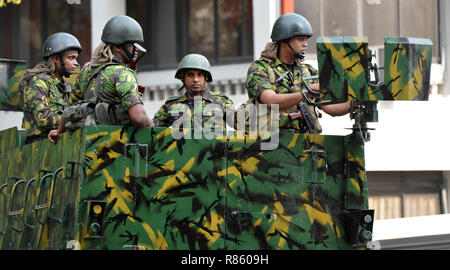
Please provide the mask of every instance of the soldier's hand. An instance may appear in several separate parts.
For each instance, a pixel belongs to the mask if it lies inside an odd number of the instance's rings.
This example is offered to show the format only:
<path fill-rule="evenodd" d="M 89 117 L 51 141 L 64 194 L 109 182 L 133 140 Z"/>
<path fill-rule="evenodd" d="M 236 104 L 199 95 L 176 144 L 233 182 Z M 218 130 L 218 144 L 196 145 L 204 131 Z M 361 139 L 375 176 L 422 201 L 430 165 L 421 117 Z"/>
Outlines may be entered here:
<path fill-rule="evenodd" d="M 317 83 L 309 85 L 310 89 L 315 92 L 320 92 L 320 87 L 319 83 Z"/>
<path fill-rule="evenodd" d="M 318 96 L 320 92 L 320 87 L 319 83 L 315 83 L 308 86 L 310 91 L 307 91 L 306 96 L 311 99 L 318 97 Z"/>
<path fill-rule="evenodd" d="M 49 141 L 53 144 L 56 144 L 57 142 L 57 138 L 59 134 L 57 130 L 51 130 L 48 135 L 48 137 Z"/>

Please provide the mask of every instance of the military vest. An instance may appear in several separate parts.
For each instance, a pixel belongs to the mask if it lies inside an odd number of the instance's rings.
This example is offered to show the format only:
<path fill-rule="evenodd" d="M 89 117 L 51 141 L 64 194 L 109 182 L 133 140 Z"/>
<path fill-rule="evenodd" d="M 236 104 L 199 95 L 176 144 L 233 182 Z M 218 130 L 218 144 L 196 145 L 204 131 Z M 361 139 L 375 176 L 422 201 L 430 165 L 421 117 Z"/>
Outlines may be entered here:
<path fill-rule="evenodd" d="M 66 128 L 70 130 L 74 130 L 83 126 L 91 124 L 108 125 L 127 125 L 131 124 L 128 114 L 128 111 L 123 108 L 121 104 L 113 104 L 104 101 L 99 98 L 99 93 L 101 85 L 99 79 L 102 71 L 109 66 L 114 65 L 119 65 L 119 63 L 113 62 L 109 62 L 94 69 L 90 68 L 91 73 L 88 76 L 84 91 L 84 100 L 78 102 L 65 110 L 63 115 L 67 120 Z"/>

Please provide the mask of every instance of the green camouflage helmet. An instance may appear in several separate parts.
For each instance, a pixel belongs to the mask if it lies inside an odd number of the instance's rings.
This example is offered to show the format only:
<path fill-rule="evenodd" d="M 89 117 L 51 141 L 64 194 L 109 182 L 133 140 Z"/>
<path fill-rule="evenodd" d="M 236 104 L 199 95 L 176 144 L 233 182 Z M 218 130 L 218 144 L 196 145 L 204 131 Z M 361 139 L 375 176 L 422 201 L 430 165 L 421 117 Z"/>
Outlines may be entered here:
<path fill-rule="evenodd" d="M 279 17 L 275 22 L 272 30 L 271 37 L 272 41 L 279 41 L 288 39 L 294 36 L 302 35 L 304 36 L 311 37 L 313 34 L 312 28 L 308 20 L 302 16 L 298 14 L 294 13 L 287 13 L 289 14 L 284 14 Z"/>
<path fill-rule="evenodd" d="M 124 15 L 120 15 L 112 18 L 107 22 L 104 28 L 102 33 L 101 40 L 105 42 L 118 45 L 130 42 L 144 42 L 143 32 L 141 27 L 139 23 L 131 17 Z"/>
<path fill-rule="evenodd" d="M 181 61 L 178 66 L 176 73 L 175 78 L 182 80 L 183 80 L 184 75 L 182 71 L 185 69 L 195 69 L 202 70 L 206 72 L 206 82 L 212 82 L 211 68 L 208 59 L 202 55 L 196 54 L 187 54 Z"/>
<path fill-rule="evenodd" d="M 70 49 L 76 49 L 79 53 L 83 50 L 77 38 L 74 36 L 70 34 L 63 32 L 57 32 L 59 33 L 52 34 L 45 42 L 43 46 L 43 57 L 46 58 L 52 55 L 63 52 Z"/>

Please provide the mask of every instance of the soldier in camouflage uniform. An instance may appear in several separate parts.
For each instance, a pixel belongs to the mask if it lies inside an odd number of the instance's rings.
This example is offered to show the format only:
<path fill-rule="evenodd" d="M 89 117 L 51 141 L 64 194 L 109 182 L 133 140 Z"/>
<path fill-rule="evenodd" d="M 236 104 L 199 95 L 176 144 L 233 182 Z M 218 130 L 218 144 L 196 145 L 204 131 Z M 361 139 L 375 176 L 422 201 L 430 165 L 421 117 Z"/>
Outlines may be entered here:
<path fill-rule="evenodd" d="M 46 40 L 43 46 L 43 61 L 33 68 L 26 71 L 19 85 L 23 91 L 23 97 L 24 105 L 23 109 L 24 115 L 22 123 L 22 127 L 26 130 L 26 143 L 30 143 L 41 138 L 46 138 L 49 131 L 52 129 L 58 128 L 58 124 L 61 118 L 63 110 L 67 104 L 71 90 L 71 86 L 64 78 L 74 74 L 78 65 L 77 58 L 82 49 L 80 43 L 74 36 L 67 33 L 60 32 L 52 35 Z"/>
<path fill-rule="evenodd" d="M 187 89 L 184 95 L 172 97 L 168 99 L 155 115 L 153 122 L 156 127 L 172 127 L 179 119 L 188 120 L 184 123 L 190 124 L 190 128 L 205 128 L 226 130 L 227 119 L 230 126 L 233 127 L 232 121 L 233 109 L 233 102 L 223 93 L 208 90 L 208 82 L 212 82 L 212 78 L 210 64 L 206 57 L 198 54 L 189 54 L 182 59 L 178 66 L 175 77 L 183 82 L 183 88 Z M 227 118 L 227 114 L 232 114 L 228 117 Z M 198 100 L 198 105 L 195 101 Z"/>
<path fill-rule="evenodd" d="M 136 59 L 137 53 L 137 43 L 144 42 L 142 29 L 138 22 L 130 17 L 122 15 L 111 18 L 106 24 L 103 31 L 101 44 L 95 49 L 90 63 L 86 64 L 81 70 L 77 78 L 71 97 L 70 103 L 74 105 L 84 103 L 94 104 L 95 110 L 95 124 L 110 125 L 133 125 L 137 127 L 147 127 L 151 126 L 151 120 L 147 115 L 143 106 L 143 102 L 138 91 L 138 85 L 135 71 L 129 67 L 131 62 Z M 52 130 L 48 135 L 49 140 L 54 143 L 57 136 L 65 131 L 68 123 L 70 119 L 63 118 L 58 130 Z"/>
<path fill-rule="evenodd" d="M 305 52 L 307 48 L 307 39 L 313 35 L 312 29 L 309 23 L 303 16 L 293 13 L 281 15 L 274 24 L 271 36 L 272 42 L 268 43 L 261 54 L 261 58 L 252 63 L 248 71 L 246 82 L 246 86 L 249 98 L 254 104 L 278 104 L 280 116 L 279 128 L 284 129 L 293 129 L 303 133 L 309 133 L 303 116 L 299 110 L 298 105 L 304 101 L 301 91 L 306 87 L 303 77 L 310 77 L 318 74 L 318 71 L 310 65 L 303 62 Z M 350 108 L 350 102 L 345 103 L 329 105 L 318 107 L 331 116 L 340 116 L 348 113 Z M 313 106 L 308 106 L 309 110 L 315 121 L 317 133 L 322 131 L 317 119 L 320 115 Z M 310 82 L 310 90 L 318 92 L 320 89 L 317 78 L 316 80 Z"/>

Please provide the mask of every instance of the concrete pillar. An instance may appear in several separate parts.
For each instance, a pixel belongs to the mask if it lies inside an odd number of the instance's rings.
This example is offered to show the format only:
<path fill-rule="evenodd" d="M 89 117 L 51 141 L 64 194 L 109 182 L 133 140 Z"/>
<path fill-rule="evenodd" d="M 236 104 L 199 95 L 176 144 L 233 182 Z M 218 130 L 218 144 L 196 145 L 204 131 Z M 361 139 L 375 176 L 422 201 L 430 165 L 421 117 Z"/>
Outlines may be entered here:
<path fill-rule="evenodd" d="M 441 61 L 443 68 L 443 79 L 444 83 L 439 86 L 439 94 L 446 95 L 450 95 L 450 73 L 449 60 L 450 42 L 449 44 L 450 38 L 450 17 L 449 19 L 450 11 L 450 3 L 445 0 L 440 0 L 439 4 L 440 6 L 440 24 L 439 22 L 440 27 L 441 47 L 442 57 Z M 433 49 L 437 48 L 439 47 L 435 45 Z"/>
<path fill-rule="evenodd" d="M 107 21 L 111 18 L 118 15 L 126 15 L 126 0 L 92 0 L 91 3 L 91 47 L 93 52 L 100 42 L 103 28 Z"/>
<path fill-rule="evenodd" d="M 450 205 L 450 194 L 449 190 L 450 184 L 450 171 L 444 171 L 443 174 L 443 188 L 441 196 L 442 196 L 443 206 L 442 212 L 445 214 L 447 214 L 449 213 Z"/>
<path fill-rule="evenodd" d="M 253 23 L 254 27 L 253 29 L 254 51 L 254 59 L 259 59 L 261 51 L 265 48 L 266 44 L 271 41 L 270 36 L 273 24 L 280 14 L 280 0 L 253 0 Z"/>

